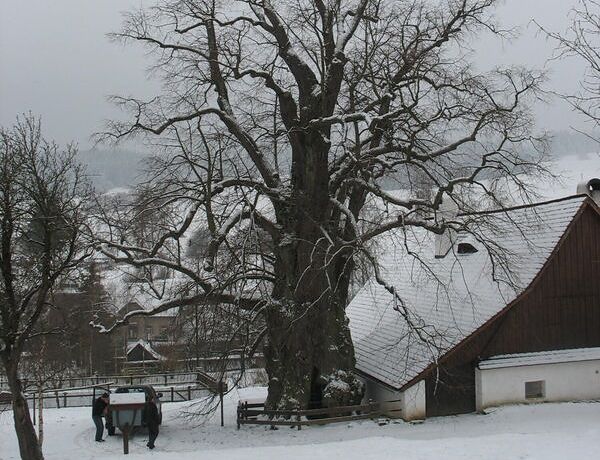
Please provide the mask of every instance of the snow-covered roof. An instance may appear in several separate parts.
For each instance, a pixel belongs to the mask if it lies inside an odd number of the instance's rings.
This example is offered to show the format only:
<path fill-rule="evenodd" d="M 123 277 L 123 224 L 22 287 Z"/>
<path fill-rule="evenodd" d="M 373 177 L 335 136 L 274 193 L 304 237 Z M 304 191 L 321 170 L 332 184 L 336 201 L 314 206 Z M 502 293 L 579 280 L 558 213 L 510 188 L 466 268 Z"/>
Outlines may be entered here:
<path fill-rule="evenodd" d="M 165 357 L 155 351 L 147 341 L 140 338 L 139 340 L 128 345 L 126 354 L 129 355 L 135 348 L 139 346 L 141 347 L 156 360 L 165 360 Z"/>
<path fill-rule="evenodd" d="M 172 291 L 176 291 L 176 287 L 184 282 L 179 278 L 169 278 L 156 282 L 164 292 L 157 292 L 153 291 L 144 283 L 131 282 L 131 278 L 134 277 L 135 269 L 129 266 L 118 264 L 110 268 L 103 269 L 101 273 L 101 282 L 104 288 L 111 298 L 115 308 L 115 314 L 125 307 L 129 307 L 131 311 L 136 310 L 150 310 L 155 308 L 167 300 Z M 177 316 L 178 308 L 174 308 L 154 315 L 159 316 L 172 317 Z"/>
<path fill-rule="evenodd" d="M 434 258 L 434 236 L 429 232 L 415 230 L 410 235 L 394 234 L 379 242 L 384 254 L 380 261 L 382 276 L 396 291 L 410 315 L 410 320 L 416 327 L 408 327 L 407 322 L 401 314 L 403 304 L 372 278 L 356 295 L 347 309 L 356 356 L 358 370 L 395 388 L 400 388 L 417 376 L 441 356 L 475 331 L 513 301 L 533 280 L 545 263 L 586 198 L 582 196 L 574 196 L 570 198 L 486 214 L 486 228 L 480 228 L 480 234 L 495 242 L 505 255 L 503 270 L 483 245 L 470 236 L 465 238 L 477 248 L 478 252 L 470 254 L 456 254 L 456 247 L 463 237 L 459 235 L 450 253 L 443 258 Z"/>
<path fill-rule="evenodd" d="M 600 348 L 581 348 L 579 349 L 555 350 L 549 351 L 525 353 L 501 355 L 492 357 L 479 363 L 479 368 L 483 370 L 486 369 L 491 369 L 511 367 L 550 364 L 563 363 L 596 360 L 600 360 Z"/>

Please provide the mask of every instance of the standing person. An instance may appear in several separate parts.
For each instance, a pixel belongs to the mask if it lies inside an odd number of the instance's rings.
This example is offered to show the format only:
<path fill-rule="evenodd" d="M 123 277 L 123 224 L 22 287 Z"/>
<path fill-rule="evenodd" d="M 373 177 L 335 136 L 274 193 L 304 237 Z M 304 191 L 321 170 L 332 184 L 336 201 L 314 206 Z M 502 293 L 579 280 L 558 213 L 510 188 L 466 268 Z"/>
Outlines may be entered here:
<path fill-rule="evenodd" d="M 145 418 L 148 429 L 149 435 L 149 440 L 146 446 L 150 449 L 154 449 L 155 445 L 155 441 L 159 433 L 159 415 L 158 408 L 154 399 L 150 399 L 146 404 L 146 411 Z"/>
<path fill-rule="evenodd" d="M 94 401 L 92 411 L 92 418 L 96 427 L 95 442 L 104 442 L 103 435 L 104 428 L 103 424 L 102 417 L 106 415 L 108 407 L 109 401 L 109 394 L 105 392 L 98 398 Z"/>

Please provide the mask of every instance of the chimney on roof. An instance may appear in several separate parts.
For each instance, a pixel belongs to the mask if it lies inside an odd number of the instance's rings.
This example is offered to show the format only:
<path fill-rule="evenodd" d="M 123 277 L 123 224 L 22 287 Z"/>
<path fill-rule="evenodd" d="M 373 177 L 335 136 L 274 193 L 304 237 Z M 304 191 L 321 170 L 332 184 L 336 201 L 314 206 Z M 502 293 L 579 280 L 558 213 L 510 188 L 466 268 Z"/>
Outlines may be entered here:
<path fill-rule="evenodd" d="M 577 187 L 577 194 L 585 194 L 589 196 L 594 200 L 596 204 L 600 206 L 600 178 L 592 178 L 592 179 L 585 181 L 579 183 Z"/>
<path fill-rule="evenodd" d="M 442 258 L 446 256 L 451 249 L 456 239 L 456 231 L 452 229 L 448 228 L 441 234 L 435 234 L 435 258 Z M 448 197 L 445 196 L 436 213 L 436 220 L 441 223 L 454 219 L 458 214 L 458 207 L 454 201 Z"/>

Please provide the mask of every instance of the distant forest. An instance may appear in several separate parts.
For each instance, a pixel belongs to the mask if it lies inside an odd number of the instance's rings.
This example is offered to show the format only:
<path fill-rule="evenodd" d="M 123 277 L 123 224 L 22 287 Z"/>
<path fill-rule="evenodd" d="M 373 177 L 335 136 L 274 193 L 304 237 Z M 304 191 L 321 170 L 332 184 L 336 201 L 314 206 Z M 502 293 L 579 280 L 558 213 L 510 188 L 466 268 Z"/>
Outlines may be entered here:
<path fill-rule="evenodd" d="M 93 149 L 79 152 L 80 161 L 86 166 L 97 191 L 104 192 L 116 188 L 126 188 L 135 185 L 143 177 L 144 165 L 149 156 L 147 152 L 124 150 L 105 150 Z M 552 156 L 557 157 L 573 155 L 578 156 L 600 151 L 600 145 L 589 137 L 573 131 L 561 131 L 553 134 L 550 152 Z"/>

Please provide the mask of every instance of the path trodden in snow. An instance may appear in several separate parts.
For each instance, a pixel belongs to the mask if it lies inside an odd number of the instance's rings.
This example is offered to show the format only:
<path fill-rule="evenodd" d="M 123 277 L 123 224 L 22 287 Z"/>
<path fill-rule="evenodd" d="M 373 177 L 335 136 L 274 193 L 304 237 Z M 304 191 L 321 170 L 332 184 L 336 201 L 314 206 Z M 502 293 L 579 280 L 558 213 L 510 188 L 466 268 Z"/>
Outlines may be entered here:
<path fill-rule="evenodd" d="M 261 427 L 246 426 L 237 432 L 235 425 L 235 409 L 238 397 L 247 398 L 260 396 L 264 389 L 247 389 L 226 398 L 226 428 L 219 427 L 219 417 L 214 418 L 199 426 L 193 426 L 181 413 L 189 403 L 165 404 L 164 422 L 155 450 L 150 452 L 146 447 L 147 432 L 138 433 L 131 442 L 129 459 L 202 460 L 284 460 L 307 459 L 313 460 L 462 459 L 600 459 L 600 403 L 570 403 L 504 407 L 488 415 L 468 415 L 430 419 L 418 425 L 401 422 L 380 426 L 370 421 L 307 428 L 300 431 L 286 428 L 274 431 Z M 47 460 L 115 459 L 122 456 L 121 437 L 109 438 L 102 445 L 93 441 L 94 430 L 89 408 L 46 409 L 46 416 L 44 452 Z M 0 460 L 18 460 L 18 448 L 12 425 L 12 413 L 6 412 L 0 415 Z"/>

